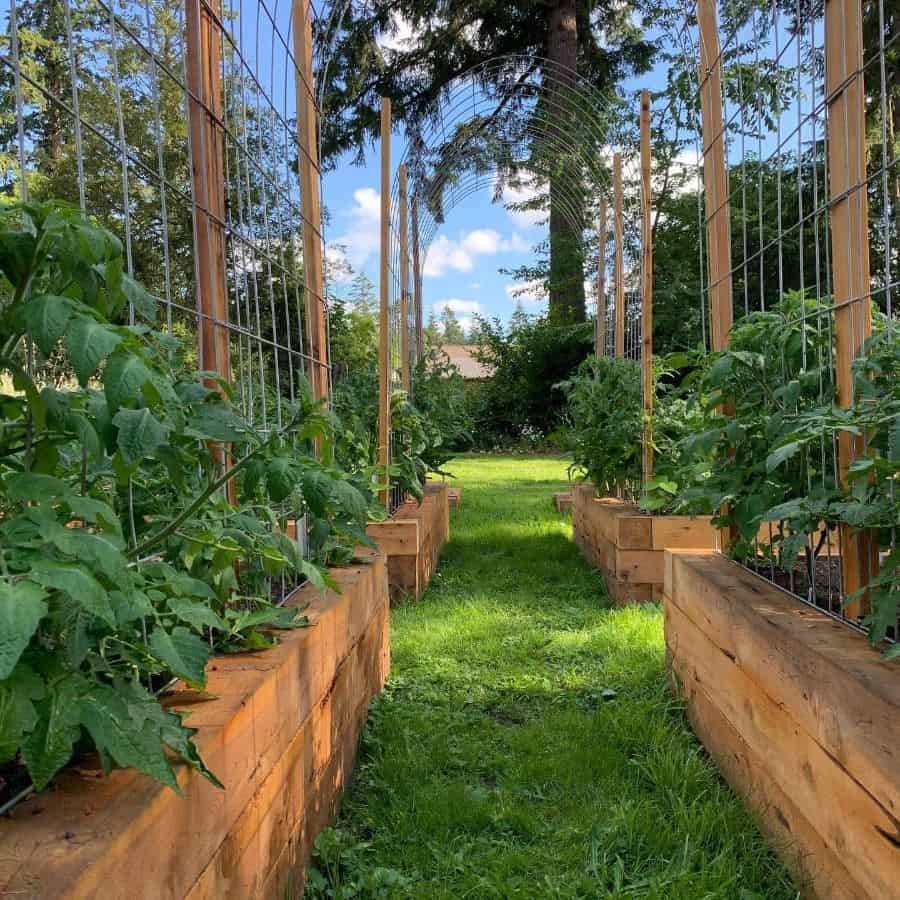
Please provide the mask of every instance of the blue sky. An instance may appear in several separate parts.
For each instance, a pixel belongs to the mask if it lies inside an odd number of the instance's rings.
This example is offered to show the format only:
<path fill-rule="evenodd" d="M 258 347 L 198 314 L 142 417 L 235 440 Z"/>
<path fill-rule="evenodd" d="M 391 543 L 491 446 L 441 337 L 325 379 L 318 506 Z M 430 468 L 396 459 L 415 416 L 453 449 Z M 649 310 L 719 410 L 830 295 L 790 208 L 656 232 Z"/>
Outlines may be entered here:
<path fill-rule="evenodd" d="M 447 220 L 437 231 L 425 261 L 423 284 L 423 301 L 426 318 L 433 308 L 437 313 L 448 303 L 465 326 L 475 312 L 507 320 L 515 308 L 516 298 L 512 296 L 513 278 L 500 273 L 499 269 L 512 269 L 533 260 L 532 246 L 545 237 L 546 229 L 540 214 L 511 212 L 501 203 L 492 203 L 490 189 L 485 189 L 467 198 L 447 214 Z M 323 199 L 329 215 L 326 233 L 327 242 L 344 246 L 347 260 L 354 271 L 364 271 L 377 287 L 379 258 L 379 152 L 376 146 L 368 149 L 365 166 L 339 165 L 323 178 Z M 529 311 L 537 312 L 546 304 L 537 296 L 526 295 L 521 298 Z M 339 295 L 344 285 L 338 283 L 334 291 Z"/>

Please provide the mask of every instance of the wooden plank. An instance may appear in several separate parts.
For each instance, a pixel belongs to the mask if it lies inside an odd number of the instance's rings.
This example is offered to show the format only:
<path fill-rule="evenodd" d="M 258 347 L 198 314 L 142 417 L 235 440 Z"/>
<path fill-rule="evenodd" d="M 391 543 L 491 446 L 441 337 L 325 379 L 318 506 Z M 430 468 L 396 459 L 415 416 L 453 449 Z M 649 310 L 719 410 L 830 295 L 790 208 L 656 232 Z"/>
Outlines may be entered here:
<path fill-rule="evenodd" d="M 252 836 L 254 828 L 244 829 L 240 821 L 307 721 L 313 719 L 342 665 L 354 666 L 356 647 L 371 634 L 374 620 L 380 621 L 373 659 L 379 660 L 378 676 L 371 681 L 353 676 L 351 683 L 361 696 L 380 687 L 387 669 L 387 633 L 385 561 L 380 555 L 365 554 L 371 562 L 332 572 L 343 593 L 328 591 L 324 595 L 311 585 L 298 591 L 289 603 L 305 607 L 316 627 L 280 634 L 282 643 L 269 652 L 214 659 L 208 664 L 209 693 L 199 702 L 194 691 L 175 691 L 167 705 L 191 712 L 190 723 L 199 729 L 196 738 L 202 756 L 228 787 L 222 792 L 180 762 L 175 770 L 184 798 L 134 770 L 118 770 L 102 780 L 68 771 L 59 778 L 55 790 L 26 800 L 0 828 L 0 893 L 11 896 L 79 898 L 121 896 L 121 885 L 134 885 L 134 897 L 184 897 L 232 834 Z M 314 730 L 314 750 L 323 761 L 334 738 L 334 718 Z"/>
<path fill-rule="evenodd" d="M 711 516 L 699 516 L 693 519 L 688 516 L 659 516 L 653 518 L 651 547 L 656 550 L 675 549 L 715 549 L 716 532 L 711 523 Z"/>
<path fill-rule="evenodd" d="M 616 575 L 619 579 L 640 584 L 664 584 L 664 555 L 661 551 L 649 550 L 624 550 L 617 547 L 616 554 Z"/>
<path fill-rule="evenodd" d="M 865 131 L 865 96 L 863 66 L 862 10 L 860 0 L 825 0 L 825 66 L 827 109 L 833 302 L 834 306 L 835 376 L 838 405 L 849 408 L 853 402 L 853 362 L 871 333 L 871 305 Z M 843 527 L 841 531 L 842 572 L 844 592 L 850 594 L 865 586 L 878 570 L 877 544 L 872 533 Z M 843 478 L 849 465 L 865 451 L 865 439 L 842 432 L 839 436 L 838 455 Z M 867 611 L 868 601 L 847 603 L 845 611 L 850 619 Z"/>
<path fill-rule="evenodd" d="M 625 306 L 623 196 L 622 173 L 622 159 L 620 153 L 614 153 L 614 261 L 615 323 L 614 343 L 615 356 L 619 358 L 624 357 L 625 349 Z"/>
<path fill-rule="evenodd" d="M 681 661 L 670 651 L 670 667 L 687 701 L 687 714 L 692 727 L 728 783 L 749 805 L 761 827 L 773 837 L 776 851 L 801 884 L 810 884 L 814 896 L 820 900 L 872 900 L 856 882 L 838 857 L 828 851 L 827 845 L 786 793 L 765 774 L 765 757 L 760 757 L 752 750 L 697 683 L 689 680 L 689 673 L 681 672 Z"/>
<path fill-rule="evenodd" d="M 389 473 L 390 455 L 390 422 L 391 370 L 389 332 L 390 290 L 390 188 L 391 164 L 390 160 L 391 110 L 391 99 L 384 96 L 381 100 L 380 127 L 381 152 L 380 243 L 379 387 L 379 476 L 386 486 L 381 493 L 381 500 L 387 509 L 390 499 Z"/>
<path fill-rule="evenodd" d="M 323 257 L 320 171 L 318 153 L 318 114 L 312 68 L 313 50 L 311 0 L 292 0 L 292 24 L 296 65 L 295 75 L 298 143 L 298 163 L 301 185 L 301 203 L 303 247 L 303 265 L 307 343 L 307 353 L 311 357 L 308 375 L 313 395 L 317 400 L 327 401 L 329 386 L 328 367 L 329 363 Z"/>
<path fill-rule="evenodd" d="M 615 543 L 619 549 L 652 549 L 653 545 L 652 536 L 653 517 L 644 515 L 632 515 L 625 512 L 616 517 Z"/>
<path fill-rule="evenodd" d="M 409 395 L 410 389 L 409 293 L 408 208 L 407 185 L 407 168 L 405 163 L 399 166 L 399 238 L 400 318 L 401 385 L 404 391 Z"/>
<path fill-rule="evenodd" d="M 595 331 L 595 353 L 598 357 L 605 355 L 607 338 L 606 325 L 606 255 L 608 234 L 607 211 L 607 202 L 605 196 L 601 196 L 599 201 L 598 228 L 598 268 L 597 291 L 597 323 Z"/>
<path fill-rule="evenodd" d="M 642 348 L 641 354 L 644 421 L 642 448 L 643 480 L 645 487 L 653 475 L 654 460 L 652 440 L 653 432 L 652 428 L 654 396 L 653 361 L 653 262 L 651 214 L 652 208 L 650 124 L 650 92 L 644 89 L 641 96 L 640 119 L 642 194 L 641 276 L 642 280 Z"/>
<path fill-rule="evenodd" d="M 421 524 L 419 518 L 405 519 L 392 518 L 382 522 L 369 522 L 366 531 L 367 535 L 375 541 L 383 552 L 389 556 L 398 555 L 416 555 L 421 545 Z"/>
<path fill-rule="evenodd" d="M 666 597 L 688 615 L 723 653 L 731 657 L 753 681 L 776 702 L 789 708 L 799 725 L 814 737 L 892 816 L 900 819 L 900 661 L 882 662 L 878 651 L 870 647 L 864 638 L 717 554 L 682 551 L 667 553 Z"/>
<path fill-rule="evenodd" d="M 812 824 L 830 851 L 839 853 L 872 897 L 898 897 L 897 887 L 900 882 L 900 853 L 897 846 L 897 822 L 792 718 L 791 710 L 762 691 L 730 657 L 713 646 L 703 632 L 675 603 L 665 603 L 667 642 L 676 668 L 685 683 L 696 682 L 756 755 L 764 760 L 764 771 L 793 802 L 805 818 Z"/>

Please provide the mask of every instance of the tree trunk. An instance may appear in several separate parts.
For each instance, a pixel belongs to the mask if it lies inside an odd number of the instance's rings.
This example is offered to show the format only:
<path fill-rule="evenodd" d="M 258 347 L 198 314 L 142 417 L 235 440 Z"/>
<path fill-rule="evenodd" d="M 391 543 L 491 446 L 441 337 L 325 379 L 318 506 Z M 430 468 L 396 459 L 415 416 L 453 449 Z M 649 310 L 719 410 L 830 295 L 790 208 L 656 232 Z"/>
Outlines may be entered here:
<path fill-rule="evenodd" d="M 545 73 L 548 127 L 551 133 L 550 148 L 550 214 L 549 221 L 550 243 L 549 317 L 556 322 L 580 322 L 586 319 L 584 283 L 583 238 L 584 203 L 582 177 L 568 126 L 576 112 L 572 108 L 572 97 L 577 88 L 576 77 L 578 50 L 575 0 L 555 0 L 549 11 L 547 45 L 547 56 L 550 62 Z"/>

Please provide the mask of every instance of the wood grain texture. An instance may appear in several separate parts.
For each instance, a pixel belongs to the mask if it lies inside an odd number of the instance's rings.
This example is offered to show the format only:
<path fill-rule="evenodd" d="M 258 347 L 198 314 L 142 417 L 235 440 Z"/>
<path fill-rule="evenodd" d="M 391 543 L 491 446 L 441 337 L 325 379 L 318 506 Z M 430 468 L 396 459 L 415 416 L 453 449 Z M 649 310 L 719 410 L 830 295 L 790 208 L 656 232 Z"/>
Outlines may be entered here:
<path fill-rule="evenodd" d="M 190 713 L 189 723 L 198 729 L 196 740 L 205 760 L 227 787 L 221 791 L 182 764 L 175 769 L 184 797 L 131 770 L 119 770 L 100 780 L 69 770 L 58 779 L 56 790 L 22 803 L 11 818 L 0 822 L 0 893 L 32 900 L 104 898 L 269 897 L 263 887 L 278 861 L 301 884 L 311 845 L 352 771 L 353 753 L 367 703 L 382 688 L 389 666 L 388 596 L 385 560 L 382 555 L 367 553 L 368 562 L 333 571 L 342 593 L 302 588 L 288 602 L 306 609 L 316 627 L 283 633 L 281 643 L 270 651 L 210 660 L 207 695 L 179 686 L 166 699 L 169 706 Z"/>
<path fill-rule="evenodd" d="M 755 793 L 787 800 L 806 825 L 794 829 L 794 836 L 808 858 L 817 896 L 900 897 L 900 757 L 900 662 L 885 663 L 864 638 L 720 556 L 692 551 L 670 551 L 667 555 L 665 588 L 666 638 L 670 661 L 684 686 L 689 707 L 713 708 L 750 750 L 755 760 L 753 780 L 735 773 L 735 786 L 748 797 Z M 703 740 L 713 743 L 720 737 L 701 726 L 697 730 Z M 848 872 L 853 885 L 829 890 L 828 884 L 843 885 L 841 871 Z"/>

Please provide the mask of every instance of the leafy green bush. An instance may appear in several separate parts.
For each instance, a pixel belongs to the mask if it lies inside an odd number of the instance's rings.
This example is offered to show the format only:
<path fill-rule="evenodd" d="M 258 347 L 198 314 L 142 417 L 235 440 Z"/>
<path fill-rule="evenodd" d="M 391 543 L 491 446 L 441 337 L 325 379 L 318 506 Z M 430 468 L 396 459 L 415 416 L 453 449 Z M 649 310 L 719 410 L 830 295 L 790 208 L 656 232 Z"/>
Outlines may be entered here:
<path fill-rule="evenodd" d="M 105 767 L 131 765 L 178 790 L 166 746 L 215 783 L 192 742 L 194 731 L 160 705 L 156 694 L 174 675 L 201 688 L 211 653 L 272 646 L 271 628 L 293 628 L 306 623 L 292 611 L 273 606 L 265 597 L 267 578 L 295 572 L 324 587 L 329 563 L 348 559 L 364 536 L 370 492 L 330 462 L 333 436 L 329 418 L 302 390 L 280 430 L 262 434 L 246 421 L 232 402 L 230 386 L 188 366 L 183 346 L 172 335 L 155 329 L 156 302 L 123 271 L 122 245 L 112 234 L 83 219 L 78 210 L 50 204 L 19 204 L 0 212 L 0 369 L 12 379 L 12 391 L 0 394 L 0 763 L 20 757 L 40 790 L 79 748 L 96 748 Z M 282 503 L 307 519 L 314 560 L 305 559 L 271 506 Z M 52 365 L 59 376 L 55 386 L 40 387 L 35 375 Z M 222 454 L 226 443 L 237 462 L 223 473 Z M 135 324 L 119 325 L 130 303 Z M 324 463 L 313 457 L 312 441 L 319 441 Z"/>
<path fill-rule="evenodd" d="M 682 463 L 680 445 L 684 437 L 704 422 L 704 412 L 693 390 L 695 376 L 676 373 L 671 364 L 683 366 L 693 362 L 693 357 L 680 356 L 653 363 L 655 392 L 653 419 L 654 477 L 649 480 L 642 496 L 644 418 L 642 399 L 641 368 L 636 361 L 610 357 L 590 358 L 581 365 L 576 375 L 559 385 L 566 395 L 574 465 L 606 496 L 621 490 L 626 497 L 639 498 L 644 509 L 670 512 L 685 485 L 705 476 L 704 465 Z"/>
<path fill-rule="evenodd" d="M 834 355 L 831 328 L 821 326 L 832 312 L 826 304 L 792 292 L 768 310 L 739 319 L 732 328 L 729 350 L 713 355 L 696 382 L 707 414 L 706 425 L 681 442 L 681 482 L 688 483 L 675 500 L 676 509 L 692 512 L 718 509 L 714 523 L 732 529 L 731 556 L 754 559 L 761 553 L 782 571 L 790 571 L 802 560 L 814 602 L 815 566 L 827 537 L 841 526 L 875 529 L 881 546 L 892 547 L 891 531 L 900 523 L 900 510 L 893 489 L 898 472 L 897 440 L 900 417 L 900 349 L 894 333 L 884 330 L 871 339 L 855 365 L 855 403 L 850 409 L 838 408 L 830 363 Z M 897 624 L 900 555 L 894 547 L 884 562 L 880 573 L 867 588 L 873 606 L 867 621 L 873 642 L 878 642 Z M 835 445 L 841 435 L 865 439 L 867 452 L 852 464 L 843 484 L 838 471 Z M 772 522 L 772 544 L 757 544 L 758 529 L 764 522 Z M 706 470 L 704 478 L 695 478 L 697 470 Z"/>
<path fill-rule="evenodd" d="M 603 356 L 589 358 L 580 365 L 575 375 L 559 385 L 567 400 L 568 413 L 571 423 L 573 462 L 597 488 L 602 495 L 614 495 L 619 488 L 632 495 L 639 491 L 642 477 L 641 461 L 642 413 L 641 376 L 640 366 L 633 360 Z"/>
<path fill-rule="evenodd" d="M 593 350 L 593 338 L 591 324 L 558 326 L 540 317 L 514 316 L 511 325 L 505 329 L 498 320 L 479 320 L 480 342 L 474 354 L 478 360 L 491 368 L 493 373 L 472 396 L 473 435 L 479 449 L 542 443 L 565 423 L 565 397 L 552 387 L 571 376 Z"/>
<path fill-rule="evenodd" d="M 428 472 L 441 473 L 456 449 L 470 440 L 469 419 L 466 406 L 464 381 L 456 368 L 444 354 L 433 348 L 413 371 L 412 399 L 404 391 L 393 390 L 391 405 L 391 426 L 393 437 L 393 457 L 390 472 L 391 482 L 419 500 L 424 496 L 423 486 Z M 347 375 L 334 387 L 333 408 L 337 422 L 338 441 L 337 449 L 338 459 L 348 468 L 369 473 L 370 478 L 383 477 L 378 471 L 378 400 L 379 384 L 377 361 Z"/>

